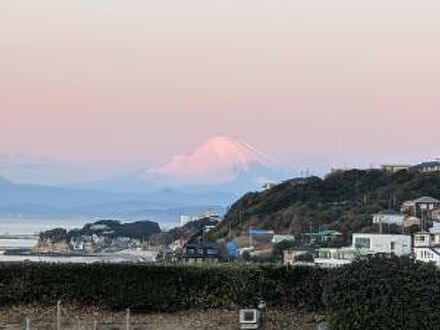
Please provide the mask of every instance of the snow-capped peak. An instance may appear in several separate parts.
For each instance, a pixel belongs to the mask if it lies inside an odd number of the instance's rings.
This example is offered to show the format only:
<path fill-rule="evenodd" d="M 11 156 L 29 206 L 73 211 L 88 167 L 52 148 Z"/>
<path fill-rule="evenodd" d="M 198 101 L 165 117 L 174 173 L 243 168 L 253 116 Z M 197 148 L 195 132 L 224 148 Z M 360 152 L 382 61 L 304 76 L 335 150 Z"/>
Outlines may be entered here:
<path fill-rule="evenodd" d="M 268 157 L 261 153 L 244 141 L 225 136 L 215 136 L 200 144 L 199 146 L 192 150 L 176 156 L 171 159 L 171 161 L 160 166 L 151 168 L 145 172 L 143 176 L 149 177 L 154 176 L 165 176 L 184 181 L 211 182 L 224 182 L 234 179 L 238 173 L 245 172 L 254 166 L 273 167 L 275 162 Z"/>

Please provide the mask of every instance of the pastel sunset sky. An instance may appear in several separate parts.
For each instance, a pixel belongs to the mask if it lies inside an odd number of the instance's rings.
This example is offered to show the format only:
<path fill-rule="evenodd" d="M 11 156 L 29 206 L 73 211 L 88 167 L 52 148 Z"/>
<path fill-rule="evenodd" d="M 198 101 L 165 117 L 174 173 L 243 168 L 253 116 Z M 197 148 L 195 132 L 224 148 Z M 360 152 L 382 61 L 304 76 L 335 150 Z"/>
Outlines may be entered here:
<path fill-rule="evenodd" d="M 384 162 L 414 162 L 440 156 L 440 0 L 93 0 L 1 0 L 0 5 L 0 152 L 3 158 L 36 159 L 43 164 L 76 164 L 91 173 L 108 173 L 161 163 L 213 135 L 224 134 L 245 140 L 258 149 L 294 167 L 323 169 L 335 166 L 367 166 Z"/>

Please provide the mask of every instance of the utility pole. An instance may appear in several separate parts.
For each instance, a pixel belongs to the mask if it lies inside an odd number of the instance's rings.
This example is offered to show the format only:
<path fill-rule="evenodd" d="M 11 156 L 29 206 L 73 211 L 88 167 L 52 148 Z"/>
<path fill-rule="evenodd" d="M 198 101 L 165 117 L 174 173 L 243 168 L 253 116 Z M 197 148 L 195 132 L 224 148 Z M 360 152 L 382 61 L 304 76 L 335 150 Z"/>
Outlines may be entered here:
<path fill-rule="evenodd" d="M 31 330 L 31 322 L 29 317 L 26 317 L 25 328 L 27 330 Z"/>
<path fill-rule="evenodd" d="M 252 225 L 249 229 L 249 248 L 252 248 Z"/>
<path fill-rule="evenodd" d="M 61 300 L 58 300 L 57 303 L 57 330 L 61 330 Z"/>

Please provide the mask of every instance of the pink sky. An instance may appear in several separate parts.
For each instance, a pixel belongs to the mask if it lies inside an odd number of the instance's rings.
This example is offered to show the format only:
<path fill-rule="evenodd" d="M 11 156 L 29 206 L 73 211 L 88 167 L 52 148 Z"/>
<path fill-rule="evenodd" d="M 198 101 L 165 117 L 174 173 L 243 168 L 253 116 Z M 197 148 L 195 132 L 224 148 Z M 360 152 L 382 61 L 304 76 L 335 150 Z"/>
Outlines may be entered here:
<path fill-rule="evenodd" d="M 104 163 L 126 168 L 160 163 L 213 135 L 224 134 L 241 138 L 274 157 L 298 166 L 322 167 L 426 159 L 440 156 L 440 2 L 436 0 L 313 0 L 293 1 L 271 0 L 39 0 L 2 0 L 0 6 L 0 153 L 54 158 L 62 162 L 74 161 L 99 167 Z"/>

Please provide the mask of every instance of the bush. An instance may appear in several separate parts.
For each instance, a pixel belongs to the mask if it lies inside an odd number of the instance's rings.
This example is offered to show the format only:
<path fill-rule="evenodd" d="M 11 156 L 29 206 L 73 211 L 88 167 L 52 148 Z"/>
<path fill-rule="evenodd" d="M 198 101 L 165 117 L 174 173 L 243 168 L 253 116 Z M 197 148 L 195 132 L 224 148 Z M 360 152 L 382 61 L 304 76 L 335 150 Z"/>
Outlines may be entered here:
<path fill-rule="evenodd" d="M 217 265 L 186 266 L 178 265 L 126 265 L 96 264 L 90 265 L 25 263 L 23 264 L 0 264 L 0 306 L 31 304 L 53 305 L 59 299 L 67 303 L 121 310 L 129 307 L 134 311 L 162 311 L 166 312 L 196 308 L 231 308 L 256 306 L 261 299 L 265 300 L 268 306 L 279 307 L 302 308 L 312 310 L 322 309 L 321 298 L 322 290 L 320 284 L 324 271 L 312 268 L 292 268 L 267 266 Z"/>
<path fill-rule="evenodd" d="M 323 301 L 327 308 L 331 329 L 432 329 L 440 327 L 440 272 L 434 265 L 417 262 L 408 257 L 400 258 L 372 257 L 364 260 L 359 260 L 348 266 L 330 272 L 325 282 L 323 297 Z"/>

